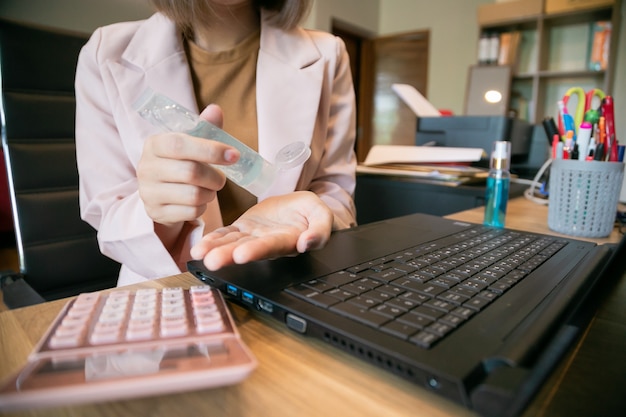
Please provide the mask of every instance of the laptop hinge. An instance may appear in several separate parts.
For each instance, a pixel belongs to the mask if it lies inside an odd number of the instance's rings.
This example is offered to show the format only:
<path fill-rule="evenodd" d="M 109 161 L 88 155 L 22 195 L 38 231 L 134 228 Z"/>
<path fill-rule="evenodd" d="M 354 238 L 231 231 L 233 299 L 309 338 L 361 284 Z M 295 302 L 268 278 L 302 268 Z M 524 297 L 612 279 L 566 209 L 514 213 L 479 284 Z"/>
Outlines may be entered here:
<path fill-rule="evenodd" d="M 567 325 L 562 327 L 556 336 L 540 356 L 533 368 L 532 372 L 527 369 L 518 367 L 501 366 L 494 369 L 490 372 L 485 381 L 474 389 L 471 394 L 472 407 L 481 415 L 487 417 L 513 417 L 519 415 L 534 395 L 553 368 L 577 336 L 579 328 Z"/>

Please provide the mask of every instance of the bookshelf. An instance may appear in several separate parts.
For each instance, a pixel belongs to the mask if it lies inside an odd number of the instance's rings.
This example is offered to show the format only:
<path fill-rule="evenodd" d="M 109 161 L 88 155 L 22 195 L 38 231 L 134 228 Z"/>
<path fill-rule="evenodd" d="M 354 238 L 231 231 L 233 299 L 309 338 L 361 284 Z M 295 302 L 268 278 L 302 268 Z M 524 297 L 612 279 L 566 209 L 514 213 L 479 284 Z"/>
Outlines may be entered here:
<path fill-rule="evenodd" d="M 556 117 L 558 113 L 557 101 L 562 98 L 566 90 L 574 86 L 580 86 L 586 91 L 593 88 L 600 88 L 608 94 L 612 94 L 619 33 L 621 0 L 605 1 L 597 5 L 591 0 L 586 8 L 550 13 L 546 13 L 545 2 L 551 0 L 532 0 L 536 9 L 522 13 L 509 13 L 505 8 L 516 3 L 527 3 L 527 0 L 518 0 L 509 2 L 490 4 L 480 7 L 488 9 L 488 15 L 479 12 L 479 32 L 481 37 L 513 33 L 518 35 L 517 46 L 510 58 L 512 69 L 509 106 L 520 118 L 536 124 L 548 116 Z M 594 24 L 598 22 L 609 22 L 611 29 L 608 35 L 608 47 L 603 67 L 590 69 L 590 40 L 593 39 Z M 505 11 L 501 15 L 497 14 L 500 7 Z M 491 59 L 491 65 L 499 65 Z"/>

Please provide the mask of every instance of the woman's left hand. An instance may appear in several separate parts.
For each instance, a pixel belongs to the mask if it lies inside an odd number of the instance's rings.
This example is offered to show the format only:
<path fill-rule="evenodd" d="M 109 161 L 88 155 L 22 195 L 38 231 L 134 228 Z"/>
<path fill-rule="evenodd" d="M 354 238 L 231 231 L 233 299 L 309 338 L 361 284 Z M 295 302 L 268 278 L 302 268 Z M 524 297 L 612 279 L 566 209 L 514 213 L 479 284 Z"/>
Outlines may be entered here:
<path fill-rule="evenodd" d="M 204 236 L 202 240 L 191 249 L 191 255 L 195 260 L 203 259 L 205 266 L 210 270 L 216 270 L 229 264 L 242 264 L 256 260 L 273 258 L 305 252 L 323 247 L 329 239 L 333 222 L 333 214 L 326 204 L 314 193 L 306 191 L 299 191 L 288 194 L 269 198 L 260 202 L 248 210 L 231 225 L 217 229 Z"/>

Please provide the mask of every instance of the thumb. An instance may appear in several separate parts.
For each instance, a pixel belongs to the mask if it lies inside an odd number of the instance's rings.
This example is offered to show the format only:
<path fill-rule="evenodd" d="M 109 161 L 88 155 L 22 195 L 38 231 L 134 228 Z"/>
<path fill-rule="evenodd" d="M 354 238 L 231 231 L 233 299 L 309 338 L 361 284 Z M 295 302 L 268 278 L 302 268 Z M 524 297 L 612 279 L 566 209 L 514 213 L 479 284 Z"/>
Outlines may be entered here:
<path fill-rule="evenodd" d="M 216 104 L 209 104 L 200 114 L 201 118 L 218 127 L 222 129 L 223 123 L 223 112 L 220 106 Z"/>

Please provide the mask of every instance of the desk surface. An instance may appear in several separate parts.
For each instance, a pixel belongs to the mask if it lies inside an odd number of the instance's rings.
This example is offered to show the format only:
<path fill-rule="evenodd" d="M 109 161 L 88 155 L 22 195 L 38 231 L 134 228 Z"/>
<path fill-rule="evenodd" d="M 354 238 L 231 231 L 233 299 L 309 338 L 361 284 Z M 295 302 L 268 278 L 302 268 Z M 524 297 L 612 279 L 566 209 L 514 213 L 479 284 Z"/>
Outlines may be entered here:
<path fill-rule="evenodd" d="M 144 416 L 203 415 L 249 416 L 256 415 L 287 416 L 434 416 L 475 416 L 471 412 L 403 380 L 318 341 L 298 335 L 261 315 L 255 315 L 233 305 L 232 310 L 243 338 L 259 360 L 259 367 L 248 379 L 236 386 L 143 399 L 128 400 L 109 403 L 31 411 L 16 414 L 54 416 L 77 415 L 101 416 L 128 415 Z M 621 392 L 626 384 L 626 361 L 623 356 L 626 349 L 626 279 L 599 311 L 583 337 L 556 369 L 526 412 L 526 416 L 583 415 L 616 415 L 599 412 L 604 406 L 606 410 L 626 409 L 626 400 Z M 20 368 L 31 350 L 65 302 L 61 300 L 36 306 L 0 313 L 0 378 L 6 377 Z M 510 204 L 507 222 L 508 227 L 538 231 L 548 232 L 546 225 L 547 212 L 519 198 Z M 182 274 L 146 283 L 142 287 L 188 286 L 198 283 L 190 274 Z M 466 221 L 482 221 L 482 208 L 449 216 Z M 606 366 L 606 357 L 618 359 L 618 366 Z"/>

